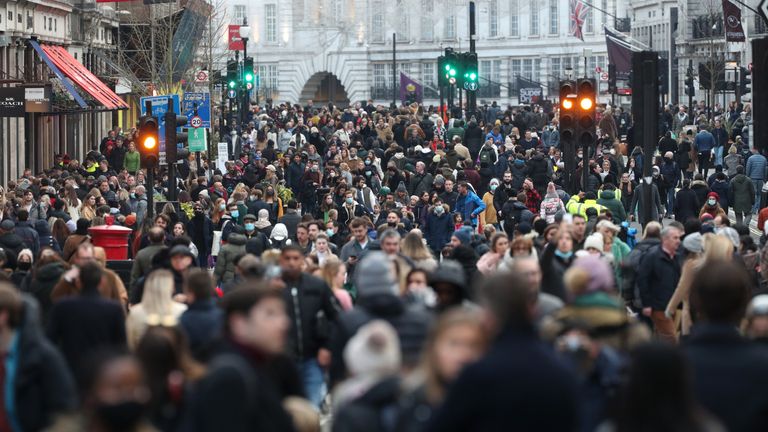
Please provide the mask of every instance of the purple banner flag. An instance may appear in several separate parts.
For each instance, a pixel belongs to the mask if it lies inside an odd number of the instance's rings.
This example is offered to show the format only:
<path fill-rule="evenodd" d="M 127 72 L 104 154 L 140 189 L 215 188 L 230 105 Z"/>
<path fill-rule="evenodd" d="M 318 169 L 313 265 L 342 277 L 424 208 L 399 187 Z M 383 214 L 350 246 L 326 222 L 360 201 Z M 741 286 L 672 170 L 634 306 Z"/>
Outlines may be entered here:
<path fill-rule="evenodd" d="M 423 86 L 419 83 L 409 77 L 405 74 L 401 72 L 400 75 L 400 99 L 402 104 L 411 104 L 415 102 L 421 103 L 423 100 Z"/>
<path fill-rule="evenodd" d="M 727 42 L 745 42 L 745 35 L 741 19 L 741 11 L 739 7 L 728 0 L 723 0 L 724 17 L 725 25 L 725 36 Z"/>

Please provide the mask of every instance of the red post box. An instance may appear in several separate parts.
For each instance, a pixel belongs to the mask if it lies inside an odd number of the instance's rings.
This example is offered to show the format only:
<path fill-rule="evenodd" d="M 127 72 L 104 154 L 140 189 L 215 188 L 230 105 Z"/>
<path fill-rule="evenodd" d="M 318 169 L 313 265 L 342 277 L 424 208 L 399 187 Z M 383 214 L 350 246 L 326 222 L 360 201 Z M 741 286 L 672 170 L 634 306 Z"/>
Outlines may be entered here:
<path fill-rule="evenodd" d="M 121 226 L 108 224 L 89 228 L 89 233 L 92 238 L 92 243 L 96 246 L 104 248 L 108 260 L 128 260 L 128 242 L 132 229 Z"/>

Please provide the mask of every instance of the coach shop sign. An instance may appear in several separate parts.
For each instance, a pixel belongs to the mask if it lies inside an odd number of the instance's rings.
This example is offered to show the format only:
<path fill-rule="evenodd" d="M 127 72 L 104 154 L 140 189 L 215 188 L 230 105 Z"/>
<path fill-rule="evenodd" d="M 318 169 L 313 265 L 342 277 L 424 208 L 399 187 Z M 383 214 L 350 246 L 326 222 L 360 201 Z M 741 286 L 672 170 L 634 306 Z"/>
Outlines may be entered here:
<path fill-rule="evenodd" d="M 49 84 L 45 86 L 25 87 L 25 111 L 38 113 L 43 112 L 49 112 L 51 109 L 51 98 L 52 88 Z"/>
<path fill-rule="evenodd" d="M 13 117 L 23 117 L 25 113 L 25 89 L 20 87 L 0 87 L 0 118 Z"/>

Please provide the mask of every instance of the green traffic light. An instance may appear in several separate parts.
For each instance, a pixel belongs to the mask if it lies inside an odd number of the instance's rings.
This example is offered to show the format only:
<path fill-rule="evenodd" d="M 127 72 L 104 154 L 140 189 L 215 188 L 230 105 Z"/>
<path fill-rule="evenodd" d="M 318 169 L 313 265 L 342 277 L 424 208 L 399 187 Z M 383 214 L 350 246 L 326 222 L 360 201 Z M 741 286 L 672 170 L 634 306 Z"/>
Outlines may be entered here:
<path fill-rule="evenodd" d="M 245 78 L 246 82 L 252 82 L 253 80 L 253 74 L 251 73 L 246 73 Z"/>
<path fill-rule="evenodd" d="M 445 70 L 448 71 L 450 71 L 451 67 L 451 65 L 450 64 L 446 64 L 445 66 Z"/>
<path fill-rule="evenodd" d="M 455 69 L 450 69 L 449 73 L 451 76 L 455 76 L 457 72 Z"/>
<path fill-rule="evenodd" d="M 233 89 L 236 87 L 236 82 L 234 81 L 230 81 L 229 83 L 229 87 Z"/>
<path fill-rule="evenodd" d="M 469 74 L 469 78 L 471 81 L 475 81 L 477 78 L 477 74 L 473 72 Z"/>

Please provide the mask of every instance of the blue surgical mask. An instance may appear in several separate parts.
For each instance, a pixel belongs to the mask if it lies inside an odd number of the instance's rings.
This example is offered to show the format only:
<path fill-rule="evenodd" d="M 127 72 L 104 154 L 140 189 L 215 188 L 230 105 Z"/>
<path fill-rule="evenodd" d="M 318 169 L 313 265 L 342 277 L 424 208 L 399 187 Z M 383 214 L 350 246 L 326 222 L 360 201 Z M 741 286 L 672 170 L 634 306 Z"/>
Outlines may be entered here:
<path fill-rule="evenodd" d="M 134 199 L 136 198 L 136 194 L 134 193 L 130 193 L 130 198 Z"/>
<path fill-rule="evenodd" d="M 346 199 L 346 203 L 350 205 L 353 204 L 354 201 L 353 198 L 349 197 L 347 198 Z"/>
<path fill-rule="evenodd" d="M 255 227 L 254 223 L 248 222 L 250 223 L 245 223 L 245 227 L 246 231 L 252 231 L 256 228 Z"/>
<path fill-rule="evenodd" d="M 364 165 L 370 165 L 371 163 L 372 162 L 368 159 L 366 159 L 364 163 L 366 164 Z"/>
<path fill-rule="evenodd" d="M 563 259 L 570 259 L 573 254 L 573 252 L 571 251 L 567 252 L 563 252 L 558 249 L 557 248 L 554 252 L 555 255 Z"/>
<path fill-rule="evenodd" d="M 219 207 L 220 210 L 222 211 L 226 210 L 226 205 L 224 204 L 220 204 Z"/>
<path fill-rule="evenodd" d="M 231 211 L 231 217 L 234 218 L 238 218 L 239 216 L 239 212 L 238 210 L 235 210 Z"/>
<path fill-rule="evenodd" d="M 333 230 L 334 229 L 328 229 L 327 228 L 326 233 L 329 237 L 331 237 L 335 234 Z"/>
<path fill-rule="evenodd" d="M 495 191 L 497 189 L 498 185 L 494 184 L 490 185 L 490 191 Z"/>

